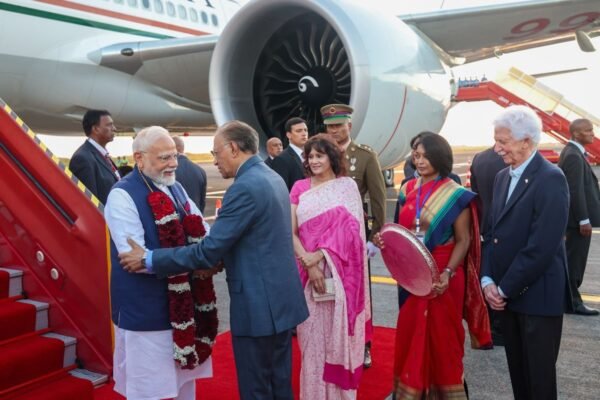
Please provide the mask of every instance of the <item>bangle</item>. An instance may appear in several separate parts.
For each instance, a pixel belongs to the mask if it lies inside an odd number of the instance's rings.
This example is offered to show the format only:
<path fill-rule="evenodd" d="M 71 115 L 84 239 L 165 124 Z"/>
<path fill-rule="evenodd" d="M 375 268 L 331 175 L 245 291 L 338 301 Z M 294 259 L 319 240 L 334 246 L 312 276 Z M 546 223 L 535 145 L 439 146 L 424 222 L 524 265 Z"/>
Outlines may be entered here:
<path fill-rule="evenodd" d="M 451 269 L 448 267 L 447 267 L 442 271 L 448 272 L 449 277 L 452 278 L 454 276 L 455 272 Z"/>

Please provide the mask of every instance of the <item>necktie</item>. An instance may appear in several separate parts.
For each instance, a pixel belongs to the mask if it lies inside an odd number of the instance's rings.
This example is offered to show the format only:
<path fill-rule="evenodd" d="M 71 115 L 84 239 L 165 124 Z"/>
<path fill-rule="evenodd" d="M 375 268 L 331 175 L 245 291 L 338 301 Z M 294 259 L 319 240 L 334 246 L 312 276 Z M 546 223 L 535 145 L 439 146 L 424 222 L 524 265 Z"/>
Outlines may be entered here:
<path fill-rule="evenodd" d="M 109 154 L 107 152 L 104 156 L 108 164 L 113 172 L 117 178 L 118 179 L 120 179 L 120 176 L 116 167 Z"/>

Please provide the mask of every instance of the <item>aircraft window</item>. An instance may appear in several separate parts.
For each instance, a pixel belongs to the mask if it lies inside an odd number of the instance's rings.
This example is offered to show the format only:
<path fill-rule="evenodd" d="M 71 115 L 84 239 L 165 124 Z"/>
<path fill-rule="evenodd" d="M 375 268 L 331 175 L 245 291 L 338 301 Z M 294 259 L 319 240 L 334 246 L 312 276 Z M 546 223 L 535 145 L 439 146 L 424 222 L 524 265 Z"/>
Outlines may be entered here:
<path fill-rule="evenodd" d="M 211 17 L 212 23 L 214 26 L 218 26 L 218 18 L 217 16 L 213 14 Z"/>
<path fill-rule="evenodd" d="M 178 8 L 178 13 L 180 18 L 186 20 L 187 20 L 187 13 L 186 9 L 183 5 L 179 5 Z"/>
<path fill-rule="evenodd" d="M 202 21 L 204 24 L 208 24 L 208 16 L 206 12 L 202 11 L 201 14 Z"/>
<path fill-rule="evenodd" d="M 137 7 L 138 5 L 138 1 L 136 0 L 128 0 L 128 5 L 132 7 Z"/>
<path fill-rule="evenodd" d="M 167 7 L 167 14 L 172 17 L 173 17 L 176 15 L 175 11 L 175 7 L 172 2 L 169 1 L 166 3 Z"/>
<path fill-rule="evenodd" d="M 155 10 L 157 13 L 162 14 L 164 13 L 164 6 L 162 0 L 154 0 L 154 4 Z"/>
<path fill-rule="evenodd" d="M 150 1 L 151 0 L 141 0 L 142 8 L 143 8 L 147 10 L 151 10 Z"/>
<path fill-rule="evenodd" d="M 189 11 L 191 21 L 196 22 L 198 21 L 198 14 L 196 10 L 192 8 L 190 8 Z"/>

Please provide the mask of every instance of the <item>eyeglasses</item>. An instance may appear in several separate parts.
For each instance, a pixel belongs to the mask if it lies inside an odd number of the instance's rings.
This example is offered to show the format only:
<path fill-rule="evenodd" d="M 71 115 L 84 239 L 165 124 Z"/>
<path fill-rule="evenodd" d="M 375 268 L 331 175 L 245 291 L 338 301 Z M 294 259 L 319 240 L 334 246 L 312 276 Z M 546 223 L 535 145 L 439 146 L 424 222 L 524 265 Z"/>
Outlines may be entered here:
<path fill-rule="evenodd" d="M 219 152 L 227 145 L 231 144 L 231 142 L 227 142 L 222 145 L 221 146 L 219 150 L 214 149 L 210 151 L 211 155 L 216 158 Z"/>
<path fill-rule="evenodd" d="M 169 161 L 173 161 L 177 160 L 178 154 L 179 153 L 172 153 L 170 154 L 158 155 L 157 158 L 160 161 L 164 163 L 168 163 Z M 143 151 L 140 153 L 145 153 L 147 154 L 149 152 Z"/>

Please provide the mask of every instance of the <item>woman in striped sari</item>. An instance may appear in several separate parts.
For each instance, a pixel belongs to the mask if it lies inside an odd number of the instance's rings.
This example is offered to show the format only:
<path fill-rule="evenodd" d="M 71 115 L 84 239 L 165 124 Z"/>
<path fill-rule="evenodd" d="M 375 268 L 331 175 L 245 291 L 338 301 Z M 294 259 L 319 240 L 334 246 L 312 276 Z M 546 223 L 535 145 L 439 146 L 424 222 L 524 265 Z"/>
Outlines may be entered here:
<path fill-rule="evenodd" d="M 406 182 L 400 190 L 397 223 L 413 231 L 423 242 L 433 255 L 440 274 L 440 281 L 433 285 L 433 298 L 410 295 L 406 291 L 402 292 L 397 331 L 395 362 L 395 399 L 466 399 L 463 371 L 464 340 L 465 334 L 462 322 L 463 317 L 468 321 L 474 347 L 489 347 L 491 343 L 487 314 L 478 282 L 479 254 L 479 239 L 472 201 L 475 195 L 448 178 L 453 164 L 452 152 L 448 143 L 440 135 L 425 135 L 418 144 L 413 154 L 419 177 Z M 380 238 L 375 238 L 376 244 L 384 246 Z"/>

